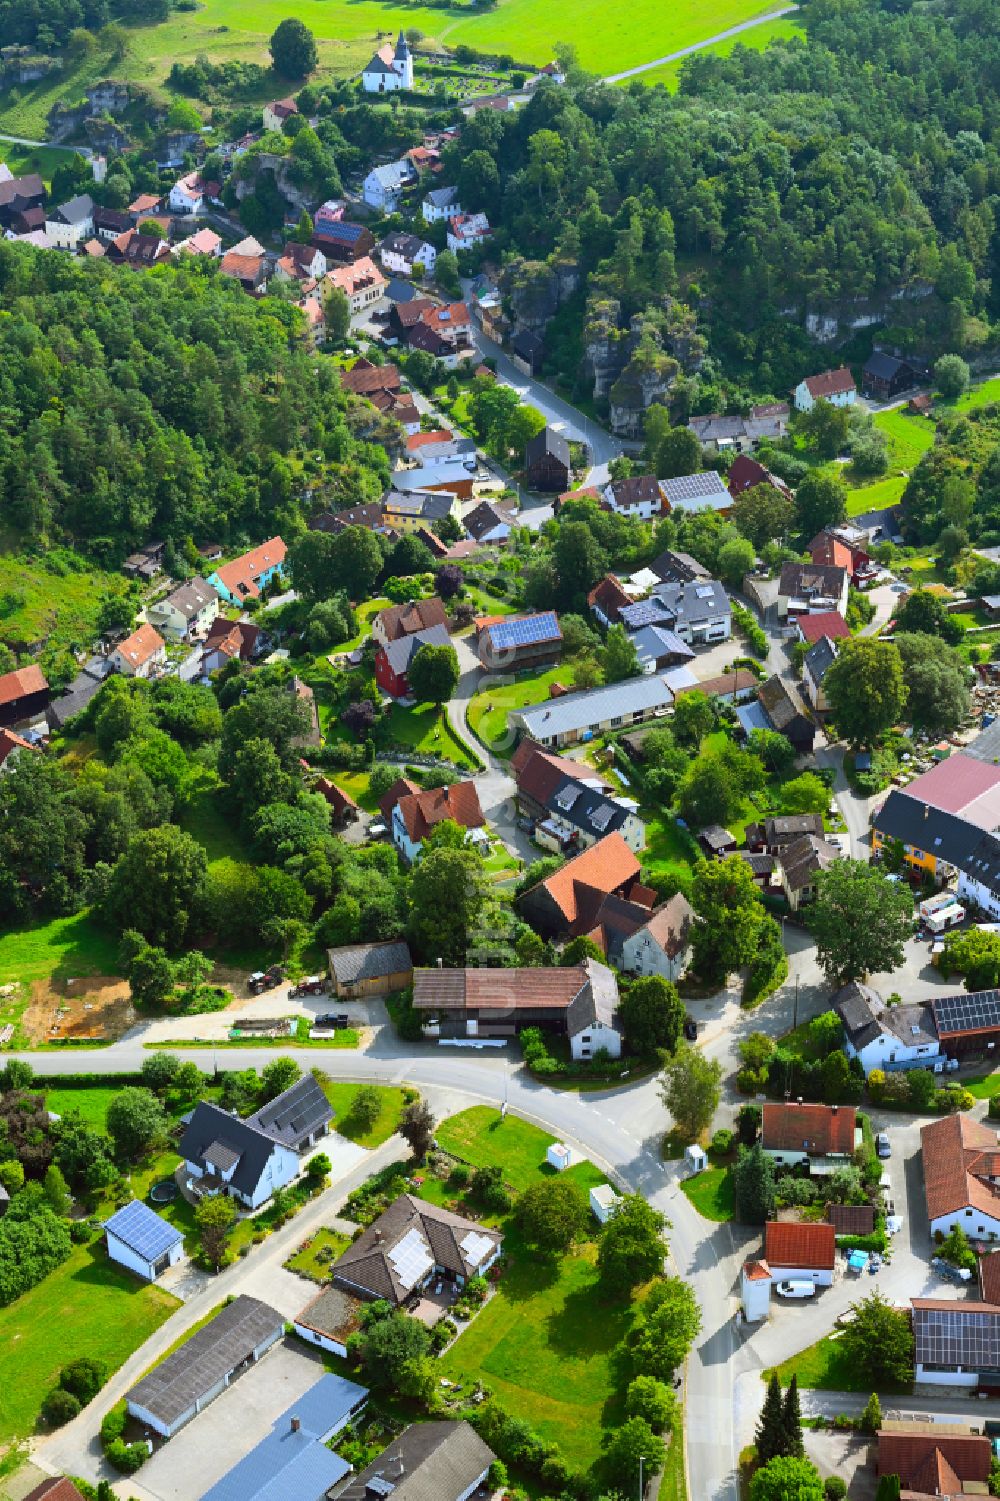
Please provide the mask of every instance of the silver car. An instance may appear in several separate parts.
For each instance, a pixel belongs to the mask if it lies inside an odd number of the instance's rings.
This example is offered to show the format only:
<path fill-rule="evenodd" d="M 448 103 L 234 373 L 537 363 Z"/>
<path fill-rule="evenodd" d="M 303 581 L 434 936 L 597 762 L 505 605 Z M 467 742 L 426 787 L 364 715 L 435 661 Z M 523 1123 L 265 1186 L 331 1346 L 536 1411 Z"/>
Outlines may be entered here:
<path fill-rule="evenodd" d="M 877 1156 L 881 1159 L 885 1159 L 891 1157 L 891 1147 L 889 1137 L 887 1132 L 883 1131 L 877 1134 L 875 1140 Z"/>

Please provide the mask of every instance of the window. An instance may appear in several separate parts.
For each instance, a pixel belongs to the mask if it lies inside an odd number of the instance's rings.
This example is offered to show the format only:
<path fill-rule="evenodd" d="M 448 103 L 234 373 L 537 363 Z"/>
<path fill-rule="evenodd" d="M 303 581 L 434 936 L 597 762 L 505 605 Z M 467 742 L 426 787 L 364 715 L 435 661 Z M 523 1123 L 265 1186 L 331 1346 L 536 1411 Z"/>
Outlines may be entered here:
<path fill-rule="evenodd" d="M 611 727 L 619 727 L 624 723 L 623 716 L 614 716 L 611 720 Z"/>

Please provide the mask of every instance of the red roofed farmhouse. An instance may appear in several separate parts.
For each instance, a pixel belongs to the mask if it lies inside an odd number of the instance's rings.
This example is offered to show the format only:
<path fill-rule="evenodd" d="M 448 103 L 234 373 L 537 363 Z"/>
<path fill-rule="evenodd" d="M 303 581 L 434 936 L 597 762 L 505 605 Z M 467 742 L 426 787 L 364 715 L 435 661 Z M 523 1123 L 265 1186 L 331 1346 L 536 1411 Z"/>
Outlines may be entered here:
<path fill-rule="evenodd" d="M 424 840 L 437 824 L 449 820 L 466 829 L 481 828 L 485 822 L 474 781 L 466 781 L 444 788 L 404 791 L 394 798 L 389 814 L 393 839 L 400 851 L 410 862 L 418 858 Z"/>
<path fill-rule="evenodd" d="M 426 1035 L 444 1040 L 466 1037 L 513 1037 L 522 1026 L 542 1026 L 568 1036 L 573 1058 L 587 1059 L 603 1048 L 615 1057 L 620 1056 L 621 1040 L 614 1021 L 619 991 L 613 971 L 591 958 L 585 964 L 561 968 L 495 969 L 418 969 L 414 971 L 413 1006 L 423 1016 Z"/>
<path fill-rule="evenodd" d="M 1000 1240 L 1000 1146 L 996 1131 L 966 1115 L 956 1114 L 927 1124 L 921 1128 L 921 1150 L 927 1210 L 932 1236 L 939 1230 L 946 1236 L 954 1225 L 960 1225 L 971 1240 Z"/>
<path fill-rule="evenodd" d="M 5 726 L 13 725 L 44 711 L 48 707 L 50 692 L 46 678 L 38 666 L 31 665 L 0 676 L 0 725 Z"/>
<path fill-rule="evenodd" d="M 614 893 L 653 910 L 657 894 L 640 886 L 640 863 L 620 833 L 611 833 L 563 866 L 546 880 L 524 892 L 515 902 L 520 915 L 544 937 L 558 938 L 588 933 L 593 929 L 604 899 Z"/>
<path fill-rule="evenodd" d="M 799 411 L 808 411 L 821 399 L 837 406 L 853 405 L 857 395 L 856 385 L 850 372 L 845 366 L 803 379 L 794 390 L 794 404 Z"/>

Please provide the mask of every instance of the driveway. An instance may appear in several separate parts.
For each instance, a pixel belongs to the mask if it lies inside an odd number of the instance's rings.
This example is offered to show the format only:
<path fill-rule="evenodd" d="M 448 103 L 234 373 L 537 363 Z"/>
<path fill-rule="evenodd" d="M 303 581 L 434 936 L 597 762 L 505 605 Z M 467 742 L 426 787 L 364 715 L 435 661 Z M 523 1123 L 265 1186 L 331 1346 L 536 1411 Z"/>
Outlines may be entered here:
<path fill-rule="evenodd" d="M 123 1491 L 138 1501 L 190 1501 L 206 1492 L 269 1433 L 276 1419 L 294 1403 L 325 1373 L 321 1354 L 292 1337 L 279 1342 L 210 1405 L 155 1453 L 137 1475 L 123 1484 Z M 305 1303 L 310 1284 L 301 1279 Z"/>

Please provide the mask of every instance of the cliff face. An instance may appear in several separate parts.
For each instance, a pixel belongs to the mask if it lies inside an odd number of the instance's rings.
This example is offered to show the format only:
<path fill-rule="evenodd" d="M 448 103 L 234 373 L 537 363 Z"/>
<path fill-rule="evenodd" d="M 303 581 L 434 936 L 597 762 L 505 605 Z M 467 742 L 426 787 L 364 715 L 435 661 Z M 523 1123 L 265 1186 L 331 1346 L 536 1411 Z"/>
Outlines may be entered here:
<path fill-rule="evenodd" d="M 310 185 L 300 185 L 295 181 L 297 163 L 293 158 L 261 151 L 243 158 L 232 178 L 237 198 L 241 202 L 255 191 L 259 177 L 265 174 L 271 175 L 279 192 L 292 211 L 298 212 L 307 211 L 315 204 L 315 194 Z"/>
<path fill-rule="evenodd" d="M 504 269 L 500 281 L 500 287 L 511 321 L 513 334 L 528 330 L 540 334 L 565 300 L 578 289 L 580 277 L 579 268 L 572 262 L 557 262 L 553 264 L 516 258 Z"/>
<path fill-rule="evenodd" d="M 662 305 L 634 315 L 626 328 L 621 325 L 621 306 L 615 299 L 592 297 L 588 304 L 584 336 L 584 361 L 588 376 L 592 378 L 594 399 L 608 401 L 612 431 L 622 436 L 642 437 L 646 410 L 654 404 L 667 404 L 672 386 L 680 372 L 693 373 L 700 364 L 704 354 L 704 340 L 697 332 L 694 311 L 668 297 Z"/>

